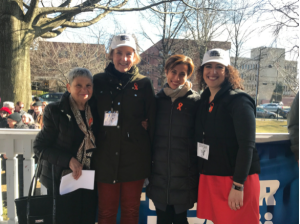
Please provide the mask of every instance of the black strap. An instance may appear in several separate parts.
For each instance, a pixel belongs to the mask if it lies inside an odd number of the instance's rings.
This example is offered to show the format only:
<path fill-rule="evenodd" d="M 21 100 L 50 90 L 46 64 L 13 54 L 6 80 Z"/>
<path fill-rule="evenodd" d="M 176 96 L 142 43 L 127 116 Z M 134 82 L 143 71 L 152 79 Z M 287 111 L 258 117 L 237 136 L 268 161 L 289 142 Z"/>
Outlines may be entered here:
<path fill-rule="evenodd" d="M 38 176 L 41 172 L 42 166 L 42 156 L 45 150 L 44 150 L 40 153 L 39 157 L 36 169 L 35 168 L 35 173 L 32 179 L 29 190 L 27 200 L 27 223 L 30 224 L 29 216 L 30 214 L 30 202 L 32 195 L 34 195 L 36 190 L 37 184 L 37 180 Z M 56 219 L 55 221 L 56 213 L 56 199 L 55 184 L 54 169 L 54 165 L 52 165 L 52 173 L 53 191 L 53 224 L 56 224 Z M 34 189 L 33 187 L 34 185 Z"/>

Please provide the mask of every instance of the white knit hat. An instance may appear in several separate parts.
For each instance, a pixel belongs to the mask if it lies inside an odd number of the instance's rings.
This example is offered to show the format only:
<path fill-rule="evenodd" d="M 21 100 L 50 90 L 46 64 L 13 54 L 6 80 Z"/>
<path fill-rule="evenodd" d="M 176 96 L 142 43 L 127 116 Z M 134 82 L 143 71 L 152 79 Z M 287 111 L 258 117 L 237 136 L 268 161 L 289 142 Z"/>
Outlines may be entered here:
<path fill-rule="evenodd" d="M 230 58 L 228 52 L 224 51 L 226 50 L 215 48 L 217 49 L 213 49 L 206 52 L 203 58 L 203 60 L 201 66 L 209 62 L 216 62 L 221 64 L 225 66 L 231 65 L 230 64 Z"/>
<path fill-rule="evenodd" d="M 9 101 L 5 101 L 4 103 L 3 101 L 3 107 L 14 108 L 14 103 Z"/>
<path fill-rule="evenodd" d="M 115 36 L 114 36 L 112 40 L 110 48 L 112 49 L 112 50 L 122 46 L 127 46 L 133 48 L 136 52 L 136 43 L 132 35 L 130 34 L 120 34 Z"/>

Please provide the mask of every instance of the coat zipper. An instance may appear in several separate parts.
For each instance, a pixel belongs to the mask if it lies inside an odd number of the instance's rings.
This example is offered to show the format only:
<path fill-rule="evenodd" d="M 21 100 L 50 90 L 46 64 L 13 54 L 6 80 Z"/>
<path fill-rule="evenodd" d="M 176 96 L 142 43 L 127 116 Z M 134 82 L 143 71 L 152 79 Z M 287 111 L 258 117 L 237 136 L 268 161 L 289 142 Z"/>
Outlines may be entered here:
<path fill-rule="evenodd" d="M 170 119 L 169 134 L 169 142 L 168 157 L 168 177 L 167 192 L 167 205 L 169 202 L 169 193 L 170 181 L 171 177 L 170 172 L 170 159 L 171 143 L 171 131 L 172 121 L 172 117 L 173 107 L 174 103 L 172 103 L 171 110 Z"/>

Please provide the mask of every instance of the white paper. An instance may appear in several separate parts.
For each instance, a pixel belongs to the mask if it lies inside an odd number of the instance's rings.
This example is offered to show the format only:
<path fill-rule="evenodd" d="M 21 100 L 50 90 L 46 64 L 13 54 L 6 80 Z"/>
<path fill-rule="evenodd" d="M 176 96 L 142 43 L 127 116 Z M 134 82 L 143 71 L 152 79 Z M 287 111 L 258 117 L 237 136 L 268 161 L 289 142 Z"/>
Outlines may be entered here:
<path fill-rule="evenodd" d="M 62 177 L 60 187 L 60 195 L 63 195 L 71 192 L 81 188 L 92 190 L 94 189 L 95 171 L 93 170 L 82 170 L 82 174 L 78 180 L 75 180 L 71 173 Z"/>
<path fill-rule="evenodd" d="M 209 145 L 208 145 L 201 143 L 198 142 L 197 147 L 197 156 L 202 158 L 208 160 L 209 154 Z"/>

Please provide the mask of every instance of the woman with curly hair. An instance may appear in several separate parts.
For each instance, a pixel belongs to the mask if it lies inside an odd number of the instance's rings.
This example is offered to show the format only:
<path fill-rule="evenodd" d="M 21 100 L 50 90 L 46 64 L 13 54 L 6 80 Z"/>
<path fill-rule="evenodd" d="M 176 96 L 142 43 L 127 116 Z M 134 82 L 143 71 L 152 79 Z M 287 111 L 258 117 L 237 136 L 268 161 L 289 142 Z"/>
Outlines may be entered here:
<path fill-rule="evenodd" d="M 255 145 L 255 114 L 256 110 L 254 100 L 247 94 L 243 92 L 242 80 L 239 76 L 238 72 L 234 67 L 230 66 L 230 59 L 228 53 L 221 49 L 213 49 L 205 53 L 202 64 L 197 71 L 197 75 L 201 89 L 204 90 L 201 96 L 201 101 L 198 109 L 196 121 L 196 139 L 198 146 L 197 150 L 198 160 L 198 167 L 200 175 L 198 194 L 198 198 L 197 217 L 210 220 L 217 224 L 235 224 L 239 223 L 248 224 L 259 224 L 259 194 L 260 190 L 259 179 L 260 166 L 259 159 Z"/>

